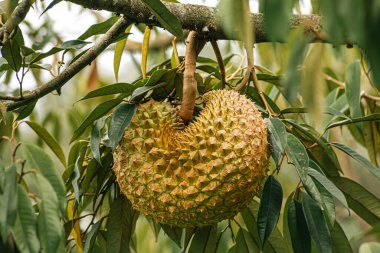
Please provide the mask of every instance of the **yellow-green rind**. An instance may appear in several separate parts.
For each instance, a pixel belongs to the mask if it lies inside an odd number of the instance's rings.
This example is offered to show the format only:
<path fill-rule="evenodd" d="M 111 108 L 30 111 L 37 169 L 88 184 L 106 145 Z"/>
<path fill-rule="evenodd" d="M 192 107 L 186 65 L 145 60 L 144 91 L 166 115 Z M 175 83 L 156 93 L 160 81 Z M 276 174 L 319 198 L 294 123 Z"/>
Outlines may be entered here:
<path fill-rule="evenodd" d="M 261 118 L 261 114 L 250 100 L 234 91 L 220 90 L 207 92 L 203 97 L 206 105 L 196 120 L 184 128 L 175 109 L 168 103 L 151 101 L 140 106 L 124 136 L 121 146 L 114 152 L 114 170 L 122 193 L 126 195 L 131 202 L 134 208 L 162 223 L 184 227 L 202 226 L 216 223 L 222 220 L 232 217 L 247 206 L 252 199 L 260 190 L 262 182 L 268 169 L 268 148 L 266 122 Z"/>

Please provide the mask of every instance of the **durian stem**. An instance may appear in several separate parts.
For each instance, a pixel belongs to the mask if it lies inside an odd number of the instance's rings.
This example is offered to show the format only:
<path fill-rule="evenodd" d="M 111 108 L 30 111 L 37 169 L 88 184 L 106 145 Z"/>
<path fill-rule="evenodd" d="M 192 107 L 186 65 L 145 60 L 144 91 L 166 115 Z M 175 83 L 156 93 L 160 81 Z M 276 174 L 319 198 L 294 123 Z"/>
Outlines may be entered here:
<path fill-rule="evenodd" d="M 205 41 L 198 38 L 197 32 L 191 31 L 188 36 L 185 57 L 185 65 L 183 86 L 183 90 L 181 108 L 179 114 L 185 124 L 191 121 L 193 115 L 195 103 L 197 87 L 197 83 L 195 78 L 196 62 L 197 55 L 199 54 L 205 44 Z"/>
<path fill-rule="evenodd" d="M 213 48 L 220 70 L 221 76 L 221 89 L 224 89 L 226 84 L 226 77 L 225 68 L 222 56 L 218 45 L 216 40 L 211 40 L 211 44 Z"/>

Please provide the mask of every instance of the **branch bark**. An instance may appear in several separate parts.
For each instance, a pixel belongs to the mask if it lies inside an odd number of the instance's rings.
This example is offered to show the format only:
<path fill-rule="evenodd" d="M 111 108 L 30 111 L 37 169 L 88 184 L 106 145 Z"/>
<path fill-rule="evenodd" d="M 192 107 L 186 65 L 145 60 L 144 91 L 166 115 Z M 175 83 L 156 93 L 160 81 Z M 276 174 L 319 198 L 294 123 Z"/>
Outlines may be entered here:
<path fill-rule="evenodd" d="M 8 39 L 8 37 L 17 27 L 25 18 L 32 5 L 35 1 L 33 0 L 23 0 L 15 9 L 4 25 L 4 26 L 1 27 L 0 32 L 0 40 L 2 45 L 5 45 Z"/>
<path fill-rule="evenodd" d="M 34 90 L 30 93 L 23 96 L 23 100 L 6 104 L 7 111 L 11 111 L 29 103 L 42 97 L 46 95 L 51 92 L 60 88 L 68 81 L 80 71 L 88 65 L 102 52 L 116 39 L 118 35 L 125 31 L 125 29 L 133 22 L 122 17 L 121 17 L 101 39 L 92 47 L 77 60 L 68 67 L 60 74 L 42 86 Z"/>
<path fill-rule="evenodd" d="M 183 29 L 193 30 L 197 32 L 200 38 L 211 40 L 237 40 L 237 37 L 229 37 L 223 32 L 221 18 L 216 8 L 209 7 L 198 5 L 174 3 L 170 2 L 163 2 L 168 9 L 172 13 L 177 17 L 181 24 Z M 97 10 L 105 10 L 122 14 L 131 20 L 137 23 L 144 23 L 149 25 L 162 27 L 148 7 L 141 0 L 120 0 L 116 1 L 102 0 L 66 0 L 84 7 Z M 320 22 L 322 18 L 318 15 L 295 15 L 290 20 L 290 28 L 302 27 L 305 33 L 316 35 L 320 33 L 321 27 Z M 267 36 L 264 27 L 264 18 L 262 14 L 251 14 L 251 19 L 254 24 L 255 30 L 255 42 L 268 42 Z"/>

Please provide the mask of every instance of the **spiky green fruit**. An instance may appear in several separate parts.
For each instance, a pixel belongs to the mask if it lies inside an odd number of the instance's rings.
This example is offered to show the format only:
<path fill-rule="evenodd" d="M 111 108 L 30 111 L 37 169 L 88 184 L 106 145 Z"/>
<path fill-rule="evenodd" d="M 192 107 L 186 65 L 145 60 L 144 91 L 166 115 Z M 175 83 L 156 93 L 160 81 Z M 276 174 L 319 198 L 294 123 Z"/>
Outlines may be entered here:
<path fill-rule="evenodd" d="M 219 90 L 206 93 L 203 97 L 205 104 L 204 108 L 194 122 L 184 127 L 178 115 L 178 110 L 174 108 L 168 103 L 151 101 L 140 106 L 124 136 L 120 146 L 114 153 L 114 170 L 122 193 L 126 195 L 131 202 L 134 208 L 161 223 L 185 227 L 202 226 L 215 223 L 233 216 L 246 207 L 259 190 L 268 169 L 268 147 L 266 122 L 262 119 L 261 114 L 250 100 L 234 91 Z"/>

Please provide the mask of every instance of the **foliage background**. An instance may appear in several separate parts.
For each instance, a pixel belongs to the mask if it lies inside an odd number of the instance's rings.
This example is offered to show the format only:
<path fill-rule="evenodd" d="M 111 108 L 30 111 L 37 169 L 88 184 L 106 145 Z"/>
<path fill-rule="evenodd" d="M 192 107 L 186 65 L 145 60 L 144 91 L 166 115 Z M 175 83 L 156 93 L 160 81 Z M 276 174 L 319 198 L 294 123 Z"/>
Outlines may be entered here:
<path fill-rule="evenodd" d="M 311 44 L 307 47 L 297 30 L 286 35 L 287 44 L 260 43 L 255 46 L 255 64 L 259 66 L 259 73 L 277 77 L 273 82 L 262 82 L 266 93 L 280 109 L 307 107 L 310 113 L 306 114 L 290 113 L 285 118 L 295 120 L 299 123 L 305 123 L 322 133 L 328 124 L 346 119 L 341 114 L 351 118 L 357 118 L 377 113 L 379 96 L 376 84 L 380 82 L 371 71 L 371 64 L 363 60 L 363 51 L 356 45 L 349 49 L 346 44 Z M 114 72 L 114 46 L 112 46 L 93 63 L 63 87 L 61 96 L 49 95 L 40 99 L 32 113 L 23 120 L 37 123 L 48 131 L 60 145 L 70 163 L 70 153 L 79 142 L 70 145 L 70 138 L 86 117 L 94 108 L 113 97 L 107 96 L 76 102 L 91 91 L 116 82 Z M 101 12 L 86 10 L 64 1 L 41 16 L 49 1 L 38 1 L 21 27 L 26 45 L 45 52 L 52 47 L 75 38 L 91 25 L 109 19 L 113 14 L 105 11 Z M 325 137 L 331 142 L 343 143 L 371 161 L 373 166 L 378 167 L 378 123 L 374 121 L 364 121 L 356 124 L 332 128 Z M 350 1 L 346 6 L 326 4 L 325 10 L 336 11 L 325 28 L 330 29 L 339 43 L 341 36 L 349 34 L 356 41 L 377 40 L 369 25 L 365 31 L 358 32 L 353 23 L 369 12 L 358 1 Z M 345 206 L 336 204 L 336 217 L 347 236 L 354 251 L 369 252 L 379 247 L 379 227 L 369 223 L 353 212 L 348 216 Z M 140 25 L 133 28 L 121 61 L 118 82 L 130 83 L 141 77 L 141 53 L 140 49 L 145 25 Z M 156 235 L 151 228 L 152 224 L 141 216 L 137 222 L 134 240 L 136 252 L 179 252 L 180 248 L 163 232 Z M 378 199 L 380 195 L 379 182 L 361 163 L 352 159 L 341 151 L 336 151 L 344 176 L 362 185 Z M 15 139 L 24 143 L 32 143 L 42 148 L 49 156 L 58 172 L 64 173 L 66 168 L 43 140 L 30 127 L 27 123 L 21 123 L 15 132 Z M 148 69 L 172 57 L 171 42 L 165 47 L 155 47 L 153 41 L 161 41 L 171 35 L 159 28 L 154 28 L 151 37 L 151 48 L 148 55 Z M 224 58 L 234 55 L 226 66 L 230 74 L 247 64 L 242 44 L 235 41 L 221 41 L 219 44 Z M 287 197 L 292 193 L 299 183 L 299 178 L 293 166 L 284 163 L 276 177 L 283 187 L 283 208 Z M 71 214 L 64 213 L 66 225 L 72 225 L 66 250 L 73 252 L 82 252 L 74 232 L 78 223 L 70 222 L 70 215 L 77 217 L 92 213 L 91 208 L 78 208 L 75 204 Z M 29 90 L 44 83 L 51 78 L 50 72 L 43 69 L 32 69 L 24 83 L 24 89 Z M 291 4 L 294 14 L 321 13 L 321 2 L 314 1 L 283 1 Z M 18 93 L 18 84 L 12 71 L 6 71 L 1 78 L 0 94 Z M 88 242 L 94 246 L 94 252 L 102 252 L 106 247 L 106 228 L 103 227 L 104 237 L 98 236 L 95 241 L 88 240 L 89 233 L 82 234 L 83 246 Z M 0 144 L 0 159 L 1 167 L 8 167 L 12 162 L 11 158 L 12 146 L 3 140 Z M 0 136 L 12 136 L 12 122 L 18 114 L 8 113 L 6 121 L 0 122 Z M 43 157 L 42 151 L 23 144 L 20 149 L 20 159 L 31 159 L 35 156 Z M 110 193 L 96 215 L 95 221 L 107 217 L 111 203 L 115 196 Z M 201 53 L 207 64 L 217 67 L 212 47 L 208 43 Z M 38 63 L 52 65 L 52 71 L 55 75 L 61 55 L 56 54 Z M 227 238 L 232 236 L 227 232 L 221 241 L 220 252 L 224 252 L 232 246 L 233 240 Z M 264 1 L 259 5 L 257 1 L 250 1 L 252 10 L 265 12 Z M 92 216 L 81 219 L 80 226 L 82 232 L 86 230 Z M 344 82 L 347 88 L 351 79 L 355 79 L 360 84 L 344 90 L 339 89 Z M 88 149 L 82 157 L 86 168 L 92 156 Z M 379 203 L 375 203 L 373 211 L 376 221 L 380 219 Z M 65 57 L 65 62 L 79 53 L 81 50 L 70 50 Z M 178 46 L 179 55 L 184 55 L 184 45 L 180 42 Z M 216 5 L 218 1 L 197 1 L 202 4 Z M 67 199 L 73 199 L 75 189 L 69 189 Z M 275 87 L 280 84 L 285 88 L 281 95 Z M 211 75 L 205 71 L 198 71 L 204 79 Z M 90 135 L 91 127 L 80 137 L 85 138 Z M 372 1 L 375 7 L 373 11 L 378 11 L 379 1 Z M 278 227 L 282 231 L 283 216 L 281 214 Z M 277 15 L 269 4 L 274 1 L 266 1 L 273 15 Z M 326 114 L 324 109 L 326 106 L 335 109 Z M 232 230 L 237 233 L 239 228 L 235 223 Z M 218 226 L 219 231 L 226 226 L 225 222 Z M 244 69 L 240 69 L 237 76 L 242 76 Z M 280 36 L 282 32 L 273 32 L 274 36 Z M 88 41 L 95 41 L 96 35 Z M 70 29 L 79 23 L 75 30 Z M 71 158 L 76 160 L 78 153 Z M 211 58 L 214 62 L 209 61 L 205 58 Z M 372 14 L 379 19 L 380 15 Z M 68 15 L 71 21 L 67 24 Z M 364 205 L 364 209 L 372 207 Z M 74 212 L 77 207 L 79 213 Z"/>

